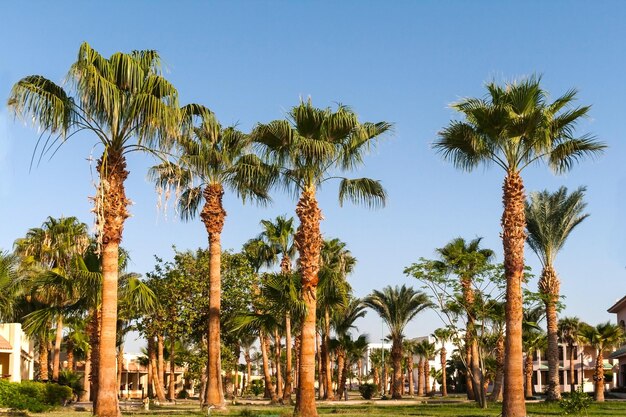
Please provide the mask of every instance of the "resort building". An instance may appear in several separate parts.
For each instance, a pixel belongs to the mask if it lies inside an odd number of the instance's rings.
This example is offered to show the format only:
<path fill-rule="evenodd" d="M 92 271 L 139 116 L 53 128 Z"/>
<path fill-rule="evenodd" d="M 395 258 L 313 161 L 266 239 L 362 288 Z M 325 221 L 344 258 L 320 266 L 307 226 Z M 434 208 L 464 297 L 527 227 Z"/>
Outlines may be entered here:
<path fill-rule="evenodd" d="M 626 388 L 626 344 L 611 354 L 610 358 L 617 361 L 615 374 L 617 382 L 616 386 L 620 388 Z M 617 315 L 617 323 L 626 331 L 626 296 L 624 296 L 606 311 Z"/>
<path fill-rule="evenodd" d="M 19 382 L 33 379 L 34 367 L 34 353 L 33 344 L 23 331 L 20 323 L 0 323 L 0 378 L 8 380 L 12 382 Z"/>

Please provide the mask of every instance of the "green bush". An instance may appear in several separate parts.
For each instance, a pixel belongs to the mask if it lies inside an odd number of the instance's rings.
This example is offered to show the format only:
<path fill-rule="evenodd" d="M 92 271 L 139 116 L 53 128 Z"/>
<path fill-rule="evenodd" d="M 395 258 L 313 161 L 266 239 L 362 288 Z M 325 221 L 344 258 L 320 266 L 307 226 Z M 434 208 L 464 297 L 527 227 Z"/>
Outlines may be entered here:
<path fill-rule="evenodd" d="M 252 380 L 250 385 L 250 389 L 255 396 L 262 394 L 265 388 L 264 385 L 264 381 L 261 379 L 255 379 L 257 380 Z"/>
<path fill-rule="evenodd" d="M 562 414 L 567 415 L 575 414 L 579 416 L 582 412 L 586 412 L 592 402 L 592 398 L 579 387 L 576 391 L 572 392 L 569 396 L 565 397 L 560 400 L 559 405 L 562 410 Z"/>
<path fill-rule="evenodd" d="M 370 399 L 377 395 L 378 391 L 378 387 L 377 384 L 370 383 L 366 383 L 359 386 L 359 391 L 363 398 L 366 399 Z"/>
<path fill-rule="evenodd" d="M 68 387 L 60 386 L 57 384 L 28 381 L 24 381 L 20 383 L 9 382 L 4 380 L 0 380 L 0 407 L 22 410 L 26 410 L 32 412 L 42 412 L 47 411 L 54 406 L 60 405 L 72 397 L 72 390 Z"/>
<path fill-rule="evenodd" d="M 177 398 L 180 399 L 185 399 L 189 398 L 189 392 L 184 389 L 177 394 Z"/>

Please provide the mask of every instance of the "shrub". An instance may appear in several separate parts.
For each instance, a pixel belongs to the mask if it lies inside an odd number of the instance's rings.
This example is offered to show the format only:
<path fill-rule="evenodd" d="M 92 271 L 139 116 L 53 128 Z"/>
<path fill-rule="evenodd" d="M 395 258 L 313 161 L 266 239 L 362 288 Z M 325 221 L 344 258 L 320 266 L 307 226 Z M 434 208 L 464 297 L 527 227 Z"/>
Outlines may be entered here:
<path fill-rule="evenodd" d="M 184 389 L 177 394 L 177 398 L 180 399 L 185 399 L 189 398 L 189 392 Z"/>
<path fill-rule="evenodd" d="M 73 392 L 71 387 L 54 384 L 49 383 L 45 385 L 45 403 L 52 406 L 63 405 L 73 397 Z"/>
<path fill-rule="evenodd" d="M 574 414 L 579 415 L 584 411 L 586 415 L 586 412 L 592 402 L 592 398 L 579 387 L 576 391 L 572 392 L 568 397 L 565 397 L 560 400 L 559 405 L 562 410 L 562 414 L 567 415 Z"/>
<path fill-rule="evenodd" d="M 70 388 L 50 383 L 44 383 L 29 381 L 24 381 L 21 383 L 16 383 L 0 380 L 0 407 L 3 407 L 20 410 L 26 410 L 32 412 L 43 412 L 48 410 L 54 406 L 62 404 L 73 396 Z"/>
<path fill-rule="evenodd" d="M 257 396 L 261 394 L 264 390 L 264 382 L 261 378 L 256 380 L 252 380 L 250 385 L 250 389 L 255 396 Z"/>
<path fill-rule="evenodd" d="M 76 398 L 84 391 L 82 381 L 82 375 L 72 371 L 66 369 L 60 371 L 58 383 L 61 385 L 70 387 L 72 391 L 75 398 Z"/>
<path fill-rule="evenodd" d="M 378 392 L 378 388 L 377 384 L 370 383 L 366 383 L 359 386 L 359 391 L 363 398 L 366 399 L 370 399 L 374 397 Z"/>

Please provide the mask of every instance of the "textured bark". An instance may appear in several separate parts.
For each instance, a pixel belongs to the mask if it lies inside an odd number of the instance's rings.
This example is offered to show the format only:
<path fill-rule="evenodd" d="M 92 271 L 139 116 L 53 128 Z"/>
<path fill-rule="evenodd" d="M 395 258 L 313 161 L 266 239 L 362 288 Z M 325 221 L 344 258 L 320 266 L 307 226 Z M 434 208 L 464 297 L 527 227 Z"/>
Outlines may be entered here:
<path fill-rule="evenodd" d="M 122 384 L 122 376 L 124 363 L 124 349 L 123 344 L 121 344 L 118 349 L 117 356 L 117 384 L 118 390 L 119 390 Z"/>
<path fill-rule="evenodd" d="M 596 361 L 595 365 L 594 378 L 594 398 L 596 402 L 605 402 L 604 391 L 604 378 L 603 357 L 603 353 L 602 349 L 598 349 Z"/>
<path fill-rule="evenodd" d="M 252 361 L 250 356 L 250 352 L 247 348 L 244 353 L 244 357 L 246 364 L 246 372 L 247 374 L 246 383 L 242 388 L 242 392 L 244 392 L 246 388 L 250 383 L 250 381 L 252 369 L 251 370 L 252 365 Z"/>
<path fill-rule="evenodd" d="M 318 379 L 318 398 L 323 399 L 325 391 L 325 381 L 326 381 L 323 362 L 324 361 L 323 348 L 322 341 L 320 333 L 316 333 L 316 345 L 317 347 L 316 352 L 316 356 Z"/>
<path fill-rule="evenodd" d="M 89 336 L 91 368 L 90 377 L 90 398 L 93 402 L 93 411 L 96 407 L 98 386 L 99 358 L 99 345 L 100 323 L 100 308 L 94 308 L 90 313 L 90 318 L 87 325 L 87 331 Z"/>
<path fill-rule="evenodd" d="M 413 355 L 410 351 L 407 357 L 407 361 L 408 381 L 409 381 L 408 394 L 409 396 L 413 396 L 415 394 L 414 387 L 414 383 L 413 370 L 414 366 Z"/>
<path fill-rule="evenodd" d="M 532 383 L 533 365 L 532 354 L 528 353 L 525 360 L 524 372 L 525 376 L 525 398 L 529 398 L 533 397 L 533 387 Z"/>
<path fill-rule="evenodd" d="M 328 400 L 334 400 L 335 398 L 332 382 L 332 368 L 329 345 L 330 345 L 330 313 L 328 308 L 324 308 L 324 330 L 322 338 L 322 370 L 324 377 L 324 383 L 325 391 L 323 399 Z"/>
<path fill-rule="evenodd" d="M 482 370 L 480 366 L 479 357 L 478 344 L 476 338 L 473 338 L 471 346 L 470 369 L 471 370 L 472 386 L 474 394 L 474 399 L 480 407 L 485 408 L 487 407 L 485 390 L 483 389 L 484 377 Z"/>
<path fill-rule="evenodd" d="M 424 375 L 424 394 L 427 395 L 429 394 L 431 390 L 430 383 L 430 367 L 429 362 L 427 357 L 424 361 L 424 369 L 423 367 Z"/>
<path fill-rule="evenodd" d="M 336 398 L 341 400 L 344 393 L 344 386 L 342 383 L 342 379 L 345 385 L 345 380 L 344 369 L 346 361 L 346 351 L 342 348 L 338 348 L 336 353 L 337 367 L 337 385 Z"/>
<path fill-rule="evenodd" d="M 59 377 L 60 365 L 60 361 L 61 345 L 63 337 L 63 320 L 62 316 L 58 316 L 57 321 L 55 335 L 55 339 L 53 356 L 52 379 L 54 381 L 58 381 Z"/>
<path fill-rule="evenodd" d="M 269 356 L 268 352 L 269 348 L 269 341 L 264 331 L 260 331 L 260 342 L 263 361 L 263 369 L 265 381 L 266 392 L 270 397 L 270 401 L 273 405 L 278 402 L 273 382 L 271 376 L 269 362 Z"/>
<path fill-rule="evenodd" d="M 393 381 L 391 393 L 392 399 L 401 399 L 403 390 L 402 365 L 402 360 L 403 356 L 402 349 L 402 340 L 393 340 L 391 350 L 391 355 L 393 366 Z"/>
<path fill-rule="evenodd" d="M 158 333 L 156 337 L 157 345 L 157 365 L 159 380 L 160 385 L 165 393 L 165 379 L 166 375 L 164 355 L 164 339 L 162 333 Z"/>
<path fill-rule="evenodd" d="M 118 274 L 119 246 L 121 242 L 124 222 L 129 215 L 127 209 L 129 202 L 125 195 L 124 182 L 128 175 L 125 158 L 122 153 L 110 149 L 105 156 L 98 161 L 98 170 L 100 174 L 100 184 L 95 203 L 95 209 L 97 214 L 98 228 L 101 232 L 101 257 L 102 277 L 101 322 L 99 348 L 97 400 L 95 406 L 95 414 L 100 417 L 121 417 L 119 406 L 116 382 L 116 344 L 118 291 Z"/>
<path fill-rule="evenodd" d="M 546 393 L 547 396 L 546 401 L 558 401 L 561 397 L 560 393 L 558 339 L 558 320 L 556 308 L 560 291 L 560 283 L 555 270 L 551 265 L 546 265 L 543 270 L 539 283 L 539 290 L 543 297 L 546 308 L 547 336 L 548 345 L 547 350 L 548 372 L 548 385 Z"/>
<path fill-rule="evenodd" d="M 496 342 L 495 356 L 496 362 L 496 368 L 494 382 L 494 387 L 491 394 L 490 401 L 502 401 L 502 388 L 504 376 L 504 336 L 500 335 Z"/>
<path fill-rule="evenodd" d="M 170 337 L 170 348 L 169 363 L 170 367 L 168 387 L 168 400 L 173 402 L 176 398 L 176 394 L 175 389 L 176 385 L 175 380 L 176 376 L 175 375 L 175 338 Z"/>
<path fill-rule="evenodd" d="M 440 350 L 440 361 L 442 369 L 442 396 L 445 397 L 448 395 L 447 390 L 447 384 L 446 377 L 447 379 L 446 362 L 446 355 L 447 353 L 445 348 L 442 344 L 442 346 Z"/>
<path fill-rule="evenodd" d="M 68 338 L 66 345 L 67 366 L 67 370 L 74 372 L 74 363 L 75 359 L 74 354 L 74 345 L 72 341 Z"/>
<path fill-rule="evenodd" d="M 152 345 L 148 347 L 149 354 L 149 358 L 151 363 L 152 377 L 156 397 L 159 402 L 164 402 L 166 401 L 162 380 L 161 381 L 162 376 L 159 371 L 158 364 L 156 348 L 155 349 L 153 337 L 148 338 L 148 343 Z"/>
<path fill-rule="evenodd" d="M 472 280 L 471 276 L 463 276 L 461 279 L 462 294 L 467 311 L 467 328 L 465 334 L 465 359 L 466 373 L 465 373 L 467 392 L 467 398 L 470 400 L 475 400 L 476 398 L 472 376 L 471 365 L 472 367 L 472 352 L 476 345 L 476 341 L 474 337 L 474 323 L 473 306 L 475 297 L 472 285 Z"/>
<path fill-rule="evenodd" d="M 296 208 L 296 213 L 300 221 L 300 225 L 295 236 L 295 243 L 299 253 L 299 263 L 301 274 L 302 288 L 301 296 L 306 308 L 306 313 L 302 323 L 300 356 L 299 387 L 293 416 L 310 417 L 318 417 L 315 401 L 315 354 L 316 292 L 318 280 L 320 253 L 322 244 L 322 238 L 320 230 L 321 212 L 316 201 L 314 188 L 308 188 L 303 191 Z"/>
<path fill-rule="evenodd" d="M 299 372 L 300 366 L 299 366 L 301 342 L 301 337 L 302 336 L 298 335 L 295 337 L 294 346 L 294 356 L 295 360 L 294 373 L 294 385 L 297 389 L 299 386 Z"/>
<path fill-rule="evenodd" d="M 234 369 L 234 389 L 233 396 L 236 397 L 239 393 L 239 378 L 238 371 L 239 359 L 241 355 L 241 347 L 239 343 L 235 342 L 234 350 L 234 354 L 236 359 Z M 243 385 L 243 380 L 242 383 Z"/>
<path fill-rule="evenodd" d="M 48 381 L 49 377 L 49 373 L 48 369 L 49 363 L 49 358 L 48 354 L 47 341 L 43 340 L 40 337 L 39 344 L 39 379 L 44 382 Z"/>
<path fill-rule="evenodd" d="M 200 215 L 208 234 L 210 263 L 209 274 L 209 312 L 208 335 L 208 390 L 205 405 L 220 409 L 225 409 L 225 403 L 223 391 L 221 374 L 220 331 L 221 287 L 221 234 L 227 212 L 223 209 L 222 200 L 224 192 L 221 184 L 211 184 L 204 188 L 203 194 L 205 199 L 205 204 Z"/>
<path fill-rule="evenodd" d="M 347 378 L 348 372 L 349 362 L 346 358 L 343 363 L 341 370 L 342 370 L 340 379 L 339 377 L 338 379 L 339 383 L 339 387 L 341 388 L 341 392 L 338 397 L 340 399 L 347 395 L 346 390 Z M 352 378 L 351 381 L 352 383 Z"/>
<path fill-rule="evenodd" d="M 506 328 L 505 351 L 505 373 L 502 412 L 502 417 L 526 417 L 526 410 L 523 388 L 522 320 L 523 308 L 521 287 L 524 269 L 524 245 L 526 236 L 525 231 L 526 222 L 525 215 L 525 201 L 523 181 L 518 172 L 508 172 L 503 185 L 503 196 L 502 235 L 506 284 L 506 297 L 505 318 Z"/>
<path fill-rule="evenodd" d="M 89 401 L 91 392 L 91 381 L 90 383 L 91 375 L 91 369 L 92 367 L 90 357 L 90 351 L 86 352 L 87 358 L 84 365 L 83 388 L 82 386 L 83 390 L 79 397 L 79 402 L 85 402 Z"/>
<path fill-rule="evenodd" d="M 418 388 L 417 395 L 419 396 L 423 396 L 424 394 L 424 359 L 422 358 L 421 357 L 418 363 Z"/>
<path fill-rule="evenodd" d="M 154 396 L 154 392 L 153 377 L 152 364 L 150 360 L 148 360 L 147 371 L 147 394 L 148 398 L 152 399 Z M 148 350 L 148 358 L 150 358 L 150 353 Z"/>
<path fill-rule="evenodd" d="M 274 359 L 276 366 L 276 394 L 278 399 L 282 402 L 283 392 L 283 382 L 281 366 L 281 356 L 280 341 L 281 339 L 279 335 L 278 330 L 275 330 L 274 333 L 275 344 Z"/>
<path fill-rule="evenodd" d="M 574 392 L 575 390 L 575 361 L 574 348 L 573 344 L 568 344 L 569 356 L 569 362 L 570 392 Z"/>
<path fill-rule="evenodd" d="M 289 403 L 291 402 L 291 397 L 293 390 L 293 377 L 292 348 L 291 325 L 291 317 L 288 311 L 285 318 L 285 334 L 286 360 L 285 383 L 283 394 L 283 398 L 284 402 Z"/>

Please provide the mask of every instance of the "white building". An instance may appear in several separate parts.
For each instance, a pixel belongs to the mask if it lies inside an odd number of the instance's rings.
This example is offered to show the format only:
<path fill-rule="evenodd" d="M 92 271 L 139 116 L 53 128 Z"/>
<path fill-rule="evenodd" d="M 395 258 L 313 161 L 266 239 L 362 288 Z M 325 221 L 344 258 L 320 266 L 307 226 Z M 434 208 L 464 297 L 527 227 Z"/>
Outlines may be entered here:
<path fill-rule="evenodd" d="M 33 344 L 24 333 L 19 323 L 10 323 L 0 324 L 0 378 L 8 380 L 12 382 L 21 382 L 21 380 L 32 380 L 34 371 L 34 353 Z"/>

